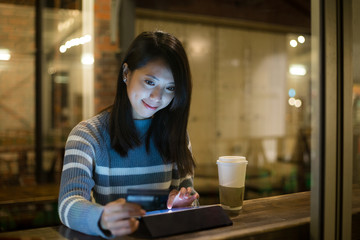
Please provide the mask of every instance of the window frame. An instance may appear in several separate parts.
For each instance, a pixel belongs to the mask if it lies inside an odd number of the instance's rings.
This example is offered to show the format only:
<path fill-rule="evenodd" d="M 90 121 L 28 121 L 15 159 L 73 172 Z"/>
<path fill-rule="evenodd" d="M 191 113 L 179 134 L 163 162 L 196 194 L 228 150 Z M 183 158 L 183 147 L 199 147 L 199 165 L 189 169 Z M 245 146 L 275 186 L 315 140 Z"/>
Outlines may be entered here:
<path fill-rule="evenodd" d="M 312 77 L 313 81 L 312 90 L 313 113 L 312 125 L 313 133 L 312 137 L 311 170 L 312 179 L 311 198 L 311 239 L 351 239 L 352 179 L 352 73 L 352 48 L 351 1 L 332 0 L 328 1 L 320 0 L 313 0 L 311 8 L 312 16 Z"/>

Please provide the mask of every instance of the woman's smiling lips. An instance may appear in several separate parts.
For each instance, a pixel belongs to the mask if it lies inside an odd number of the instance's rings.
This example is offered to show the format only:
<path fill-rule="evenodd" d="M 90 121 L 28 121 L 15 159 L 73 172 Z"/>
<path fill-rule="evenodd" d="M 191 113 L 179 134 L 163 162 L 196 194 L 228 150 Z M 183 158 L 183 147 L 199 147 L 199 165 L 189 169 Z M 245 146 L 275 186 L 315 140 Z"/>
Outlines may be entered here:
<path fill-rule="evenodd" d="M 143 100 L 142 101 L 145 107 L 152 110 L 155 110 L 159 107 L 153 107 L 149 105 Z"/>

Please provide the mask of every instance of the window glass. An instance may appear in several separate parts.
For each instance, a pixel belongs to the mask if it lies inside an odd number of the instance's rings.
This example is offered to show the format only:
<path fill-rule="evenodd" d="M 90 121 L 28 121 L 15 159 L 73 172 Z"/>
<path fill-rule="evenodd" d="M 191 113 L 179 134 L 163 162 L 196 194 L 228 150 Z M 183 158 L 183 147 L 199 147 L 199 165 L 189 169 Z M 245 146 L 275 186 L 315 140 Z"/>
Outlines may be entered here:
<path fill-rule="evenodd" d="M 88 47 L 92 40 L 92 36 L 83 25 L 84 17 L 81 0 L 70 1 L 43 1 L 42 12 L 42 77 L 41 81 L 42 89 L 41 104 L 40 108 L 42 123 L 42 156 L 37 156 L 35 152 L 36 101 L 35 81 L 36 25 L 36 7 L 34 1 L 1 1 L 0 6 L 0 154 L 0 231 L 6 231 L 60 224 L 57 212 L 58 187 L 64 152 L 65 141 L 72 127 L 81 120 L 85 113 L 83 105 L 90 100 L 84 97 L 84 77 L 93 63 L 93 59 L 84 53 L 92 53 Z M 37 182 L 36 171 L 39 167 L 37 159 L 41 159 L 41 183 Z M 86 26 L 92 28 L 94 23 L 89 22 Z"/>
<path fill-rule="evenodd" d="M 189 131 L 193 153 L 197 163 L 194 182 L 196 188 L 201 194 L 200 204 L 218 203 L 218 185 L 216 159 L 223 155 L 238 155 L 245 156 L 249 162 L 247 170 L 245 197 L 247 199 L 310 190 L 310 65 L 310 6 L 305 4 L 302 10 L 307 13 L 289 20 L 283 14 L 289 6 L 285 4 L 276 10 L 282 20 L 261 16 L 261 8 L 272 7 L 259 4 L 257 10 L 251 4 L 242 6 L 240 12 L 247 10 L 252 14 L 236 13 L 232 10 L 226 13 L 211 12 L 209 6 L 206 13 L 201 12 L 201 18 L 193 13 L 200 10 L 195 8 L 187 11 L 178 6 L 169 4 L 157 9 L 143 1 L 137 1 L 136 35 L 143 31 L 161 30 L 175 34 L 184 44 L 189 58 L 193 81 L 193 90 L 191 110 L 189 122 Z M 274 26 L 289 24 L 296 28 L 300 17 L 309 25 L 298 31 L 287 29 L 275 29 Z M 217 9 L 240 8 L 228 2 L 221 5 Z"/>
<path fill-rule="evenodd" d="M 183 42 L 191 64 L 193 83 L 192 103 L 188 129 L 197 166 L 195 173 L 195 188 L 201 193 L 201 205 L 219 203 L 216 159 L 223 155 L 243 155 L 249 161 L 246 183 L 246 199 L 310 190 L 309 140 L 311 135 L 310 122 L 310 1 L 281 1 L 281 5 L 270 1 L 198 1 L 136 0 L 136 34 L 146 30 L 163 30 L 173 33 Z M 114 23 L 113 1 L 96 1 L 95 6 L 83 6 L 93 1 L 82 0 L 46 1 L 43 10 L 43 27 L 42 100 L 41 109 L 43 141 L 42 146 L 42 170 L 46 184 L 41 187 L 35 181 L 36 158 L 35 153 L 35 7 L 33 1 L 8 1 L 0 2 L 0 187 L 10 186 L 14 194 L 0 190 L 1 203 L 17 202 L 16 206 L 3 204 L 0 210 L 1 231 L 58 224 L 59 220 L 56 214 L 58 186 L 65 142 L 70 130 L 79 122 L 94 115 L 94 109 L 99 110 L 112 103 L 118 69 L 119 42 L 109 39 L 114 33 L 110 28 Z M 98 98 L 93 97 L 94 86 L 92 82 L 93 64 L 92 46 L 95 37 L 91 32 L 94 20 L 87 16 L 94 12 L 98 14 L 97 25 L 97 58 L 99 65 L 97 84 Z M 35 200 L 30 203 L 19 204 L 30 191 Z M 40 199 L 47 199 L 46 204 Z"/>
<path fill-rule="evenodd" d="M 353 182 L 356 184 L 360 184 L 360 68 L 356 67 L 360 60 L 360 50 L 359 46 L 360 40 L 360 35 L 358 31 L 353 31 L 353 64 L 354 68 L 353 79 L 354 83 L 353 88 L 353 134 L 354 138 L 353 147 Z M 360 17 L 355 13 L 360 13 L 360 5 L 358 1 L 353 1 L 353 29 L 357 29 L 360 25 Z"/>
<path fill-rule="evenodd" d="M 34 182 L 34 168 L 25 168 L 19 167 L 28 165 L 33 166 L 34 162 L 26 157 L 33 157 L 35 116 L 35 91 L 34 87 L 35 81 L 35 41 L 34 22 L 35 14 L 35 9 L 33 5 L 0 4 L 0 107 L 0 185 L 17 185 L 26 181 L 30 182 Z"/>
<path fill-rule="evenodd" d="M 43 76 L 42 86 L 43 90 L 42 101 L 43 128 L 42 129 L 44 138 L 43 147 L 43 168 L 45 172 L 45 176 L 50 176 L 45 182 L 58 182 L 62 165 L 62 160 L 64 152 L 64 145 L 67 137 L 70 131 L 76 124 L 82 120 L 83 90 L 82 86 L 83 74 L 82 54 L 83 50 L 83 46 L 91 41 L 92 36 L 88 34 L 83 34 L 82 25 L 82 20 L 81 1 L 75 1 L 68 5 L 62 2 L 58 3 L 54 2 L 53 5 L 48 6 L 44 9 L 43 32 L 44 43 L 43 50 Z"/>
<path fill-rule="evenodd" d="M 360 26 L 360 19 L 359 15 L 360 11 L 360 3 L 357 1 L 352 1 L 352 12 L 353 10 L 352 19 L 352 24 L 353 44 L 352 48 L 353 50 L 352 59 L 353 63 L 352 67 L 353 71 L 353 132 L 353 157 L 352 161 L 353 167 L 353 202 L 352 206 L 353 210 L 352 225 L 352 239 L 359 238 L 359 232 L 357 229 L 357 225 L 359 221 L 359 213 L 358 215 L 360 204 L 359 198 L 360 194 L 360 70 L 358 66 L 360 59 L 360 34 L 357 30 Z"/>

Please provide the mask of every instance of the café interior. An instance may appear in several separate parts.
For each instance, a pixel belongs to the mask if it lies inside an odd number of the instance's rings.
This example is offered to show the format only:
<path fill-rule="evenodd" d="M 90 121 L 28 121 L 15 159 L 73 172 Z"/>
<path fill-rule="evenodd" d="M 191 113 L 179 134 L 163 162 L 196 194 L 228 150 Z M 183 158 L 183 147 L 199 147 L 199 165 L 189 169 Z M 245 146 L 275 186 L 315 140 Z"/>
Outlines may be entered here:
<path fill-rule="evenodd" d="M 0 0 L 0 234 L 61 225 L 57 211 L 59 186 L 66 140 L 72 128 L 78 123 L 93 116 L 113 103 L 118 73 L 124 52 L 136 35 L 144 31 L 160 30 L 174 34 L 183 44 L 189 58 L 193 85 L 188 131 L 196 164 L 193 187 L 200 193 L 200 205 L 219 204 L 217 159 L 221 156 L 244 156 L 248 161 L 245 186 L 244 209 L 257 201 L 271 201 L 281 196 L 294 197 L 306 195 L 305 220 L 294 227 L 283 225 L 272 232 L 281 239 L 281 232 L 292 235 L 300 231 L 309 239 L 360 239 L 360 232 L 356 227 L 360 214 L 360 84 L 360 68 L 355 66 L 360 62 L 360 34 L 353 30 L 360 26 L 360 3 L 356 1 L 330 1 L 326 6 L 323 1 L 297 0 L 189 0 L 178 1 L 154 0 Z M 262 237 L 251 238 L 251 232 L 247 238 L 233 235 L 231 239 L 258 239 Z M 295 203 L 286 210 L 290 216 L 297 208 Z"/>

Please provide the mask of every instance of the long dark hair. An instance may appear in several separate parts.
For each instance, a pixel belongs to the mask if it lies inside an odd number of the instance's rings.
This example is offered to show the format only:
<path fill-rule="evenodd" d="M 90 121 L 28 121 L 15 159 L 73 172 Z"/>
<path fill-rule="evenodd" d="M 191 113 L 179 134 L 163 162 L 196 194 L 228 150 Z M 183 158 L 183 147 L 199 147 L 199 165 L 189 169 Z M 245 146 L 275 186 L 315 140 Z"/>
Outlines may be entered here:
<path fill-rule="evenodd" d="M 133 71 L 144 66 L 149 62 L 154 60 L 161 59 L 167 63 L 172 72 L 175 83 L 175 95 L 173 99 L 167 107 L 155 113 L 150 127 L 147 133 L 146 142 L 146 147 L 149 151 L 149 141 L 152 136 L 156 146 L 165 163 L 176 163 L 180 176 L 184 176 L 188 174 L 192 174 L 195 164 L 193 157 L 188 147 L 187 128 L 191 97 L 192 86 L 190 69 L 188 59 L 185 51 L 180 41 L 173 35 L 159 31 L 154 32 L 144 32 L 137 36 L 130 46 L 122 62 L 122 66 L 127 63 L 129 70 Z M 128 150 L 140 145 L 141 142 L 135 128 L 132 112 L 132 108 L 127 93 L 126 85 L 123 81 L 123 67 L 121 67 L 117 83 L 117 91 L 114 103 L 111 109 L 110 122 L 110 134 L 112 147 L 122 156 L 127 156 Z"/>

